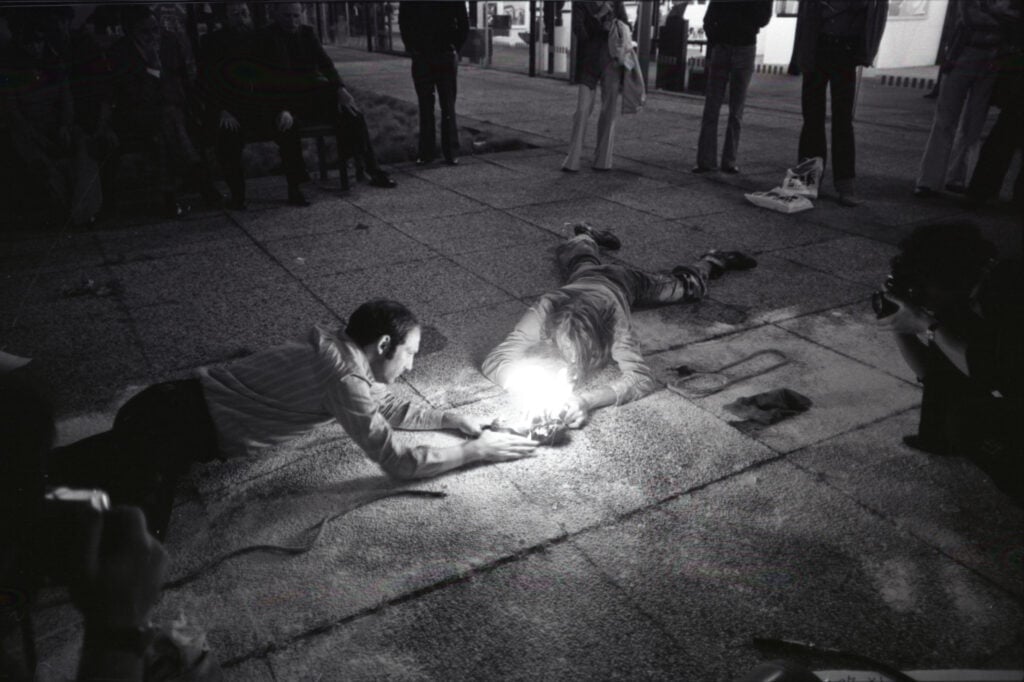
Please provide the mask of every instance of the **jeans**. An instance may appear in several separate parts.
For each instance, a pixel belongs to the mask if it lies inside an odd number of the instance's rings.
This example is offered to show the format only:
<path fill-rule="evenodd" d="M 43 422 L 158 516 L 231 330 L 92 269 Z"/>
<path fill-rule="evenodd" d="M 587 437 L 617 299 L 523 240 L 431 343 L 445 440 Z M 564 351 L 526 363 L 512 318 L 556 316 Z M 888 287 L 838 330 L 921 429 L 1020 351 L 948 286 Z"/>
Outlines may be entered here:
<path fill-rule="evenodd" d="M 707 278 L 699 269 L 685 267 L 676 269 L 677 275 L 649 273 L 623 265 L 602 263 L 597 245 L 592 238 L 586 235 L 578 235 L 559 245 L 556 254 L 558 265 L 566 283 L 573 283 L 583 279 L 599 278 L 611 283 L 620 291 L 626 304 L 631 307 L 660 305 L 683 301 L 694 301 L 703 298 L 707 292 Z"/>
<path fill-rule="evenodd" d="M 825 127 L 826 115 L 826 90 L 831 90 L 831 128 L 833 163 L 833 178 L 837 183 L 855 178 L 855 145 L 853 123 L 856 83 L 856 67 L 852 58 L 853 46 L 842 39 L 832 39 L 824 35 L 818 43 L 814 68 L 804 73 L 802 85 L 802 103 L 803 122 L 799 144 L 799 159 L 819 157 L 827 161 L 828 155 Z"/>
<path fill-rule="evenodd" d="M 979 202 L 996 197 L 999 193 L 1014 156 L 1019 151 L 1024 151 L 1024 107 L 1017 97 L 1019 101 L 1004 104 L 998 118 L 983 145 L 968 190 L 968 195 Z M 1013 192 L 1013 200 L 1019 207 L 1024 208 L 1024 172 L 1018 172 Z"/>
<path fill-rule="evenodd" d="M 977 151 L 997 73 L 994 49 L 965 47 L 952 69 L 943 76 L 931 130 L 920 165 L 916 186 L 936 190 L 942 189 L 946 182 L 962 185 L 966 184 L 969 167 Z"/>
<path fill-rule="evenodd" d="M 709 48 L 707 63 L 707 89 L 698 147 L 697 166 L 703 168 L 715 168 L 717 159 L 717 135 L 720 110 L 728 87 L 729 95 L 729 114 L 721 161 L 722 168 L 735 167 L 746 95 L 754 68 L 756 46 L 735 46 L 723 44 L 715 44 Z"/>
<path fill-rule="evenodd" d="M 602 72 L 600 84 L 601 93 L 601 110 L 598 123 L 598 138 L 593 167 L 601 169 L 610 169 L 612 165 L 615 125 L 621 109 L 621 93 L 624 68 L 611 60 Z M 578 99 L 568 153 L 562 165 L 568 170 L 578 170 L 586 131 L 596 98 L 596 90 L 581 84 L 578 88 Z"/>
<path fill-rule="evenodd" d="M 441 113 L 441 150 L 444 158 L 451 159 L 459 144 L 455 107 L 457 92 L 457 75 L 458 53 L 451 51 L 440 54 L 414 54 L 412 58 L 412 77 L 418 101 L 419 119 L 419 134 L 418 153 L 420 158 L 427 160 L 433 159 L 436 155 L 435 90 Z"/>

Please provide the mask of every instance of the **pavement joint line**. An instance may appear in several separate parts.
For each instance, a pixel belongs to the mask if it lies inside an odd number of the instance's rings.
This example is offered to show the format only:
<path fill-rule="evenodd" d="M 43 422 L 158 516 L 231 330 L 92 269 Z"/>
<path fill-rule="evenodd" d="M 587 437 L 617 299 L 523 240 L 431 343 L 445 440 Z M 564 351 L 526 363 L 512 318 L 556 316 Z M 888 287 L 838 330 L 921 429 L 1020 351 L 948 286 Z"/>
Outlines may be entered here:
<path fill-rule="evenodd" d="M 695 493 L 785 458 L 788 453 L 779 453 L 768 446 L 761 444 L 766 448 L 775 452 L 774 456 L 746 465 L 714 479 L 663 497 L 653 502 L 617 515 L 611 519 L 594 523 L 572 532 L 567 532 L 472 568 L 460 572 L 446 578 L 399 595 L 336 620 L 314 626 L 288 638 L 282 643 L 270 642 L 247 653 L 220 662 L 223 668 L 232 668 L 253 659 L 263 659 L 294 644 L 328 633 L 346 625 L 383 612 L 388 609 L 470 581 L 478 576 L 485 575 L 505 566 L 536 555 L 546 553 L 552 548 L 568 543 L 577 551 L 584 553 L 570 541 L 586 533 L 614 526 L 621 522 L 654 510 L 683 496 Z M 513 486 L 528 499 L 532 499 L 520 490 L 513 481 Z M 606 579 L 610 578 L 603 572 L 599 572 Z"/>
<path fill-rule="evenodd" d="M 980 570 L 962 561 L 939 546 L 932 544 L 928 538 L 920 536 L 912 529 L 899 524 L 884 512 L 860 500 L 843 489 L 833 484 L 827 476 L 806 468 L 797 463 L 787 459 L 783 464 L 799 470 L 846 498 L 867 513 L 883 521 L 899 533 L 911 537 L 936 554 L 952 562 L 978 578 L 984 583 L 1004 594 L 1019 606 L 1024 606 L 1024 594 L 1016 592 L 997 581 Z M 899 415 L 909 411 L 905 410 L 851 430 L 845 433 L 850 433 L 867 428 L 879 422 Z"/>
<path fill-rule="evenodd" d="M 785 322 L 820 314 L 829 310 L 836 310 L 848 306 L 840 305 L 825 310 L 809 313 L 777 322 L 770 322 L 768 324 L 776 327 L 814 345 L 837 354 L 847 359 L 862 365 L 881 372 L 906 384 L 913 387 L 920 387 L 917 383 L 900 376 L 892 373 L 883 368 L 871 364 L 839 350 L 828 346 L 809 336 L 802 334 L 797 331 L 780 326 L 779 322 Z"/>

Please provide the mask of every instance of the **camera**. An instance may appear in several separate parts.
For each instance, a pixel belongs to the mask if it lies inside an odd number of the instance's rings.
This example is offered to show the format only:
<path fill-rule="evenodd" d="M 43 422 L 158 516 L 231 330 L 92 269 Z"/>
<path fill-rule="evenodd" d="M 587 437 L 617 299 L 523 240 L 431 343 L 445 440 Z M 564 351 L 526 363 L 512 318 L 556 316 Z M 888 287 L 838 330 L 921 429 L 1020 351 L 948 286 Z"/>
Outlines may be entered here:
<path fill-rule="evenodd" d="M 887 317 L 897 312 L 901 306 L 886 295 L 891 294 L 909 303 L 916 305 L 921 305 L 920 288 L 900 275 L 900 262 L 898 256 L 893 262 L 893 273 L 888 275 L 884 283 L 883 290 L 872 293 L 871 298 L 872 307 L 878 319 Z"/>

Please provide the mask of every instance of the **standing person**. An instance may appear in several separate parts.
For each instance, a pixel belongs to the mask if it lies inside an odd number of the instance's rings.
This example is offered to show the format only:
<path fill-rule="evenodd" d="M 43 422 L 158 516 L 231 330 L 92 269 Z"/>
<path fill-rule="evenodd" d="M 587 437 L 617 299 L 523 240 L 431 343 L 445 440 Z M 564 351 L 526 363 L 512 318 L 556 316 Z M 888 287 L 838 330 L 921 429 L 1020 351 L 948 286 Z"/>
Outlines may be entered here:
<path fill-rule="evenodd" d="M 728 85 L 729 96 L 729 118 L 721 159 L 721 171 L 732 174 L 738 173 L 737 156 L 746 93 L 754 70 L 757 34 L 771 19 L 773 4 L 771 0 L 711 0 L 704 17 L 704 28 L 708 43 L 706 96 L 698 147 L 697 164 L 692 172 L 703 173 L 717 168 L 717 136 L 719 114 Z"/>
<path fill-rule="evenodd" d="M 567 284 L 543 295 L 520 319 L 513 330 L 483 361 L 482 371 L 490 380 L 506 389 L 515 386 L 517 363 L 536 356 L 559 357 L 567 366 L 569 378 L 575 384 L 614 361 L 620 374 L 606 384 L 591 387 L 575 393 L 563 410 L 565 422 L 574 428 L 581 427 L 590 411 L 606 406 L 626 404 L 652 393 L 659 385 L 643 358 L 632 331 L 630 308 L 699 300 L 707 294 L 708 280 L 718 278 L 727 270 L 746 270 L 756 266 L 756 260 L 739 252 L 709 251 L 693 264 L 674 267 L 672 274 L 650 273 L 622 265 L 602 263 L 599 248 L 617 250 L 621 243 L 613 234 L 581 224 L 575 227 L 575 236 L 560 245 L 556 253 L 557 261 Z"/>
<path fill-rule="evenodd" d="M 921 161 L 914 192 L 917 197 L 929 197 L 944 187 L 951 192 L 964 193 L 972 157 L 976 154 L 997 76 L 1000 50 L 1006 46 L 1010 26 L 1021 20 L 1021 8 L 1018 0 L 962 0 L 956 4 L 956 27 L 941 70 L 944 72 L 930 134 Z"/>
<path fill-rule="evenodd" d="M 1018 38 L 1012 49 L 1000 57 L 999 74 L 993 95 L 993 103 L 1000 108 L 1000 113 L 981 149 L 978 160 L 967 191 L 967 201 L 970 206 L 979 207 L 987 201 L 998 196 L 1015 154 L 1019 151 L 1024 152 L 1024 49 L 1022 39 Z M 1024 215 L 1024 172 L 1018 171 L 1012 197 L 1020 212 Z"/>
<path fill-rule="evenodd" d="M 370 178 L 369 185 L 392 189 L 397 183 L 387 175 L 377 162 L 365 118 L 352 95 L 346 88 L 332 61 L 325 52 L 312 27 L 304 24 L 302 3 L 280 3 L 273 10 L 274 21 L 261 35 L 260 56 L 268 70 L 268 78 L 273 87 L 262 89 L 262 95 L 275 110 L 275 126 L 282 134 L 305 121 L 329 122 L 338 130 L 339 145 L 347 146 L 353 155 L 361 159 Z M 289 189 L 289 202 L 303 206 L 306 202 L 297 186 Z"/>
<path fill-rule="evenodd" d="M 831 119 L 833 180 L 842 206 L 857 206 L 860 202 L 855 193 L 855 146 L 853 116 L 856 94 L 857 66 L 870 66 L 875 59 L 887 19 L 888 0 L 821 0 L 799 3 L 794 53 L 796 63 L 803 75 L 801 100 L 803 120 L 799 143 L 799 159 L 828 156 L 825 125 L 826 117 L 826 91 L 831 90 Z"/>
<path fill-rule="evenodd" d="M 490 420 L 418 405 L 395 396 L 388 387 L 411 368 L 420 345 L 421 327 L 415 316 L 401 303 L 375 299 L 358 307 L 342 330 L 316 326 L 302 337 L 222 366 L 200 368 L 195 378 L 152 385 L 120 407 L 111 430 L 55 450 L 50 467 L 51 485 L 106 489 L 113 503 L 137 506 L 145 511 L 151 531 L 162 540 L 168 526 L 176 483 L 193 462 L 227 457 L 252 456 L 336 421 L 362 451 L 391 477 L 404 480 L 434 476 L 472 463 L 509 461 L 529 455 L 536 446 L 530 439 L 482 429 Z M 405 445 L 393 439 L 393 430 L 455 430 L 476 439 L 445 447 Z"/>
<path fill-rule="evenodd" d="M 575 79 L 578 83 L 578 97 L 568 153 L 562 165 L 562 171 L 578 172 L 588 120 L 593 110 L 597 85 L 601 86 L 601 109 L 598 124 L 598 138 L 593 167 L 597 170 L 611 169 L 615 126 L 621 106 L 621 92 L 625 69 L 614 60 L 609 50 L 610 29 L 615 21 L 628 22 L 622 0 L 600 2 L 592 1 L 574 1 L 572 7 L 572 29 L 577 41 L 577 50 Z"/>
<path fill-rule="evenodd" d="M 291 205 L 309 206 L 298 187 L 304 176 L 300 139 L 296 126 L 282 131 L 273 125 L 274 112 L 264 105 L 260 97 L 259 69 L 255 68 L 256 48 L 250 9 L 246 3 L 236 2 L 225 5 L 225 26 L 203 37 L 200 50 L 199 71 L 206 111 L 205 127 L 211 133 L 230 193 L 229 209 L 245 210 L 245 182 L 242 164 L 242 153 L 246 140 L 274 139 L 279 147 L 288 187 L 288 200 Z"/>
<path fill-rule="evenodd" d="M 441 153 L 447 165 L 457 165 L 455 151 L 459 146 L 455 109 L 459 54 L 468 36 L 469 22 L 465 2 L 434 2 L 405 0 L 399 6 L 399 22 L 402 39 L 406 49 L 412 56 L 412 77 L 418 100 L 419 118 L 419 133 L 417 165 L 429 164 L 436 156 L 436 140 L 434 102 L 435 89 L 441 112 Z"/>

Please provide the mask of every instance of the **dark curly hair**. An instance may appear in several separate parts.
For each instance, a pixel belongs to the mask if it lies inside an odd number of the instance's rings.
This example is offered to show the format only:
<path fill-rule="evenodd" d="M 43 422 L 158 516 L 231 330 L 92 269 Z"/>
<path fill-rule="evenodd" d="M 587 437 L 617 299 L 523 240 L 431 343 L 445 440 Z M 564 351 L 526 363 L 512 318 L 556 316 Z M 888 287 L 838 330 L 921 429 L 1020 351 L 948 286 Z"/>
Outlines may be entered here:
<path fill-rule="evenodd" d="M 892 276 L 910 286 L 926 287 L 930 286 L 946 291 L 969 293 L 976 283 L 981 272 L 988 262 L 996 256 L 996 249 L 992 243 L 984 239 L 974 223 L 967 221 L 955 221 L 918 226 L 912 234 L 900 243 L 900 253 L 891 260 Z"/>
<path fill-rule="evenodd" d="M 554 341 L 560 334 L 572 345 L 575 352 L 577 366 L 583 377 L 602 368 L 610 362 L 615 326 L 614 311 L 598 296 L 590 292 L 573 289 L 559 289 L 548 296 L 552 306 L 545 323 L 544 336 Z"/>
<path fill-rule="evenodd" d="M 398 346 L 404 343 L 409 332 L 419 325 L 417 318 L 407 307 L 396 301 L 385 299 L 374 299 L 359 306 L 350 316 L 344 333 L 361 347 L 374 343 L 384 335 L 389 336 L 393 342 L 385 356 L 388 359 L 392 358 Z"/>

